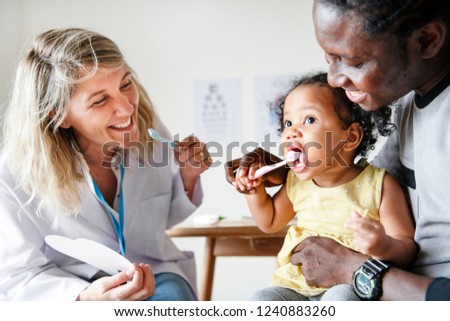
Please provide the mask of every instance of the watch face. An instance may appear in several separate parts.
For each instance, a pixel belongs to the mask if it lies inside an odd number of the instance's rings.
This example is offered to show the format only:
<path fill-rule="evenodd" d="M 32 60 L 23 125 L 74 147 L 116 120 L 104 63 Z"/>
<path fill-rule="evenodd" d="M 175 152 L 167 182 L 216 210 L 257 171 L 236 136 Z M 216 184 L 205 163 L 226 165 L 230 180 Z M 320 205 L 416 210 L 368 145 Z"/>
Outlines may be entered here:
<path fill-rule="evenodd" d="M 384 262 L 372 259 L 368 259 L 360 268 L 353 273 L 353 284 L 355 292 L 362 300 L 376 300 L 380 298 L 382 294 L 382 277 L 384 273 L 389 267 Z"/>
<path fill-rule="evenodd" d="M 355 280 L 355 286 L 360 293 L 364 295 L 368 295 L 371 292 L 372 288 L 371 280 L 366 277 L 365 275 L 360 273 L 361 274 L 356 275 Z"/>

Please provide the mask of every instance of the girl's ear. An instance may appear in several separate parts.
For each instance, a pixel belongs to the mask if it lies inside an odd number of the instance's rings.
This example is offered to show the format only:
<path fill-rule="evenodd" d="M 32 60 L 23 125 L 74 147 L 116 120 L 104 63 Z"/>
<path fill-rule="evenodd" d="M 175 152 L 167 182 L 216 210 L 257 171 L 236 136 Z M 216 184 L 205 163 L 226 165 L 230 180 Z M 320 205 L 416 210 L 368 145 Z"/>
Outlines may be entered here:
<path fill-rule="evenodd" d="M 347 139 L 342 148 L 344 151 L 349 152 L 356 150 L 356 149 L 360 144 L 363 137 L 363 132 L 361 126 L 357 123 L 352 123 L 347 130 Z"/>

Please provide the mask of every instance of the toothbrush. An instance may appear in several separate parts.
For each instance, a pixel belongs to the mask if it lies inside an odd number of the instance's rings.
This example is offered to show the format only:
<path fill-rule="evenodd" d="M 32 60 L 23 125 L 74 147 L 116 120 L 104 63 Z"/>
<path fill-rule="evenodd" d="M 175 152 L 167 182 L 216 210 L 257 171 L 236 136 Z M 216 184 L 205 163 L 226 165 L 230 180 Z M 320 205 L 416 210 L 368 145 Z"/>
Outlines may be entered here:
<path fill-rule="evenodd" d="M 154 139 L 160 142 L 169 144 L 170 147 L 175 147 L 177 146 L 177 142 L 169 140 L 160 136 L 153 128 L 149 128 L 148 131 L 149 135 Z"/>
<path fill-rule="evenodd" d="M 300 157 L 300 153 L 290 150 L 292 151 L 287 152 L 286 159 L 280 162 L 271 165 L 267 165 L 260 168 L 255 172 L 255 179 L 256 179 L 273 170 L 287 164 L 288 162 L 292 162 L 296 160 Z"/>

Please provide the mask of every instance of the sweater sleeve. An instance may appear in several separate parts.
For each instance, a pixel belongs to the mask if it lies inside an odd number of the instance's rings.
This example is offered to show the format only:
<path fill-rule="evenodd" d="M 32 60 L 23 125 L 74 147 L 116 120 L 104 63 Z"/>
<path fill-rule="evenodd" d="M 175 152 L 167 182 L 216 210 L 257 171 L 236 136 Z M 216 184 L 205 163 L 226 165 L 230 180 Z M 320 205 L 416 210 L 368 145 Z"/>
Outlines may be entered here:
<path fill-rule="evenodd" d="M 426 293 L 426 301 L 450 301 L 450 279 L 446 278 L 435 278 L 429 286 Z"/>

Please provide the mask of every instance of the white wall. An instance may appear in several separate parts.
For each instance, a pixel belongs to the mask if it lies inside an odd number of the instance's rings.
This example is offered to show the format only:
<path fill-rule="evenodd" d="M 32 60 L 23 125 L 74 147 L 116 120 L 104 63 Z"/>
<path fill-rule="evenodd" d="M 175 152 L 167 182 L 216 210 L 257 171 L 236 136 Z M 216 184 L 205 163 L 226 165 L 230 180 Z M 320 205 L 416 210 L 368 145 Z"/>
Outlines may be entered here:
<path fill-rule="evenodd" d="M 242 83 L 244 114 L 244 140 L 253 138 L 253 81 L 255 76 L 288 73 L 297 73 L 326 67 L 321 49 L 315 41 L 311 16 L 312 0 L 86 0 L 67 1 L 61 0 L 0 0 L 0 44 L 0 102 L 5 102 L 15 60 L 23 43 L 35 35 L 49 28 L 77 26 L 92 29 L 108 36 L 116 42 L 122 50 L 128 62 L 137 72 L 148 91 L 162 119 L 173 133 L 188 135 L 194 131 L 193 104 L 193 81 L 201 79 L 240 78 Z M 267 285 L 275 265 L 275 258 L 232 258 L 218 258 L 212 300 L 245 300 L 255 290 Z M 224 177 L 224 171 L 222 167 L 212 169 L 203 175 L 205 201 L 197 213 L 217 213 L 228 218 L 239 218 L 248 214 L 244 199 L 227 184 Z M 189 239 L 175 241 L 181 248 L 195 250 L 198 264 L 198 275 L 202 273 L 204 239 Z"/>
<path fill-rule="evenodd" d="M 21 3 L 14 0 L 0 0 L 0 41 L 1 45 L 0 56 L 0 106 L 2 106 L 6 103 L 10 86 L 11 76 L 13 72 L 15 60 L 17 56 L 21 42 L 22 21 L 21 16 Z"/>

